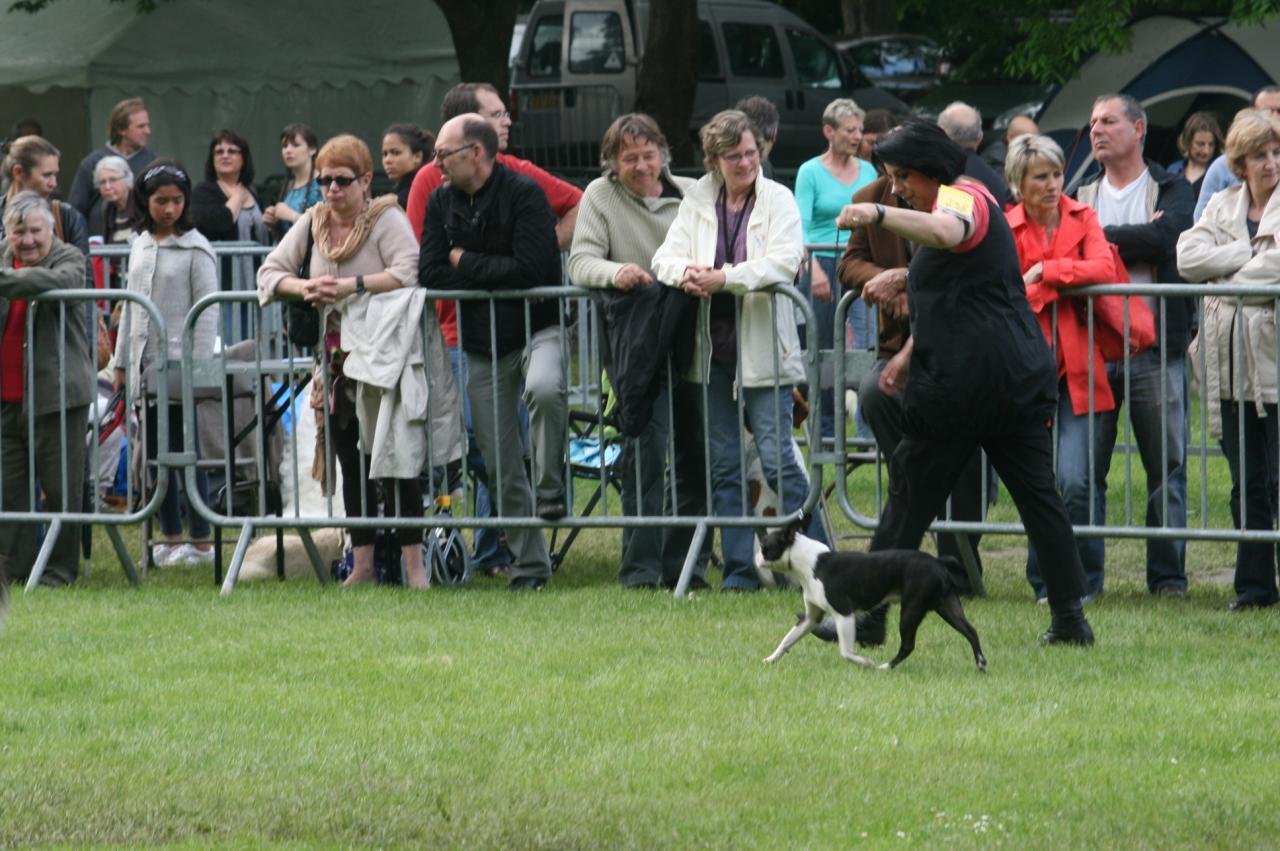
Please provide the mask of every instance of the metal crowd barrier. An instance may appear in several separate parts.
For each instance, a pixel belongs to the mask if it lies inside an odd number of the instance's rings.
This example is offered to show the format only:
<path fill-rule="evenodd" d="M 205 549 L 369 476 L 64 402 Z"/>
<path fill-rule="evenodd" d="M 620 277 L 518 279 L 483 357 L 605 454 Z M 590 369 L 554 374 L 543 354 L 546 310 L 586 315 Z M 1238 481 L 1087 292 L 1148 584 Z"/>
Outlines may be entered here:
<path fill-rule="evenodd" d="M 279 303 L 260 310 L 252 293 L 221 292 L 200 300 L 189 313 L 183 328 L 181 370 L 185 446 L 192 446 L 196 393 L 203 389 L 225 386 L 246 376 L 250 383 L 295 383 L 312 373 L 312 361 L 273 329 L 281 328 Z M 324 581 L 327 567 L 321 565 L 309 531 L 329 527 L 382 530 L 389 527 L 417 529 L 544 528 L 550 524 L 537 517 L 494 516 L 489 517 L 431 514 L 396 518 L 343 516 L 332 493 L 337 489 L 331 477 L 324 513 L 303 513 L 295 500 L 293 511 L 251 516 L 217 508 L 200 500 L 194 484 L 196 456 L 189 449 L 180 456 L 194 510 L 218 528 L 240 527 L 239 539 L 222 588 L 225 594 L 234 589 L 245 552 L 257 529 L 298 529 L 317 575 Z M 581 411 L 578 421 L 594 421 L 596 435 L 603 435 L 610 426 L 601 401 L 599 325 L 587 291 L 574 287 L 552 287 L 523 291 L 428 291 L 428 299 L 488 302 L 519 301 L 525 304 L 526 338 L 530 303 L 554 299 L 559 306 L 558 322 L 566 403 L 586 404 L 591 410 Z M 573 517 L 573 459 L 565 458 L 570 514 L 554 526 L 568 529 L 695 527 L 694 538 L 677 591 L 681 596 L 686 590 L 709 526 L 757 526 L 760 520 L 752 515 L 733 517 L 617 514 L 609 508 L 608 484 L 622 472 L 606 464 L 599 465 L 600 514 Z M 192 357 L 192 331 L 200 313 L 226 305 L 242 305 L 250 307 L 251 353 L 243 360 L 232 363 L 223 357 L 201 362 Z M 430 505 L 440 497 L 456 493 L 447 472 L 436 469 L 424 478 L 424 503 Z M 285 470 L 298 494 L 303 476 L 298 464 L 298 421 L 312 412 L 304 406 L 295 410 L 291 469 Z M 812 323 L 812 314 L 803 298 L 791 286 L 777 286 L 770 302 L 776 311 L 777 299 L 786 298 Z M 813 467 L 803 510 L 811 510 L 818 498 L 822 471 Z M 257 423 L 269 418 L 268 391 L 251 392 Z M 456 480 L 461 482 L 464 500 L 472 496 L 465 458 L 461 458 Z M 262 488 L 272 476 L 260 454 L 253 475 Z M 817 387 L 816 351 L 805 359 L 808 381 Z M 711 476 L 705 442 L 702 481 L 709 492 Z M 324 365 L 317 379 L 328 393 L 333 379 Z M 323 414 L 326 439 L 335 432 L 327 406 Z M 706 335 L 707 308 L 701 307 L 699 323 Z M 668 495 L 674 505 L 680 499 L 672 484 Z M 490 309 L 490 334 L 496 333 L 494 314 Z M 742 400 L 738 400 L 738 418 L 742 423 Z M 673 438 L 669 434 L 667 449 L 671 451 Z M 228 461 L 227 479 L 234 477 Z M 775 359 L 780 358 L 775 335 Z M 361 478 L 366 472 L 361 458 Z M 636 455 L 637 468 L 644 460 Z M 501 480 L 500 469 L 492 479 Z M 704 407 L 707 390 L 702 388 Z"/>

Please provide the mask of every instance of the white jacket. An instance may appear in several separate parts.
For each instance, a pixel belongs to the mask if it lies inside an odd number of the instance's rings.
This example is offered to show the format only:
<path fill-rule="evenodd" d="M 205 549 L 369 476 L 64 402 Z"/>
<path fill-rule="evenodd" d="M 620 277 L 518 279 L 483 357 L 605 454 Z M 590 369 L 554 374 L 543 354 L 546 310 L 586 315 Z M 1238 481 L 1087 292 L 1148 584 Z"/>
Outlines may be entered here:
<path fill-rule="evenodd" d="M 1275 298 L 1269 297 L 1246 297 L 1240 310 L 1236 297 L 1205 297 L 1203 317 L 1198 334 L 1188 353 L 1205 397 L 1210 400 L 1254 400 L 1259 416 L 1265 416 L 1264 403 L 1277 403 Z M 1246 218 L 1250 200 L 1246 185 L 1240 184 L 1215 194 L 1195 226 L 1181 234 L 1177 246 L 1178 272 L 1188 281 L 1228 284 L 1280 284 L 1280 244 L 1276 241 L 1280 226 L 1280 191 L 1273 192 L 1253 240 L 1248 237 Z M 1219 439 L 1223 433 L 1219 405 L 1208 405 L 1211 434 Z"/>
<path fill-rule="evenodd" d="M 739 332 L 741 356 L 741 381 L 744 388 L 794 384 L 806 379 L 797 330 L 794 302 L 786 296 L 755 292 L 773 284 L 792 284 L 805 253 L 800 213 L 792 193 L 780 184 L 759 175 L 756 184 L 756 198 L 747 227 L 745 263 L 724 265 L 726 292 L 743 296 Z M 675 220 L 650 264 L 658 280 L 676 287 L 688 265 L 714 266 L 717 238 L 717 198 L 723 184 L 719 176 L 705 175 L 686 193 Z M 700 382 L 709 368 L 710 342 L 707 335 L 700 332 L 691 377 Z"/>
<path fill-rule="evenodd" d="M 371 455 L 370 478 L 415 478 L 428 463 L 428 433 L 435 466 L 462 457 L 461 409 L 434 310 L 426 323 L 427 346 L 423 345 L 425 290 L 416 286 L 370 295 L 352 296 L 338 302 L 334 307 L 342 314 L 340 347 L 347 353 L 343 365 L 343 374 L 357 382 L 357 410 L 362 444 Z"/>

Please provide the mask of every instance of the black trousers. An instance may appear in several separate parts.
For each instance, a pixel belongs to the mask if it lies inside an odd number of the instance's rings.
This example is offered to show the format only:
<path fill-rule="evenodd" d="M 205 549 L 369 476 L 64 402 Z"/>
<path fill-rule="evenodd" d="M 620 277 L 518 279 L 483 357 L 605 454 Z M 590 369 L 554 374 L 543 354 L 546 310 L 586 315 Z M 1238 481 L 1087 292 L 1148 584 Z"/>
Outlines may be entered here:
<path fill-rule="evenodd" d="M 379 494 L 374 482 L 368 475 L 372 460 L 367 454 L 361 458 L 358 420 L 353 413 L 345 417 L 333 416 L 331 420 L 333 433 L 331 439 L 343 476 L 343 502 L 347 517 L 378 517 Z M 381 479 L 383 495 L 385 499 L 385 517 L 423 517 L 423 503 L 421 485 L 417 478 Z M 422 542 L 423 529 L 396 528 L 392 534 L 399 547 Z M 376 530 L 366 528 L 362 529 L 351 528 L 350 535 L 353 546 L 375 544 Z"/>
<path fill-rule="evenodd" d="M 1050 430 L 1044 425 L 1030 423 L 995 434 L 959 433 L 925 437 L 905 435 L 890 461 L 890 494 L 870 549 L 917 549 L 927 529 L 944 508 L 947 499 L 979 445 L 985 452 L 1009 491 L 1040 560 L 1050 606 L 1068 604 L 1084 595 L 1086 584 L 1070 520 L 1056 488 Z"/>
<path fill-rule="evenodd" d="M 879 380 L 888 361 L 880 359 L 864 377 L 858 391 L 859 409 L 886 460 L 891 461 L 903 436 L 905 427 L 901 396 L 882 393 L 879 387 Z M 982 482 L 983 464 L 981 453 L 974 447 L 951 493 L 951 520 L 981 522 L 986 493 Z M 978 571 L 982 573 L 982 562 L 978 547 L 981 534 L 959 535 L 941 532 L 937 536 L 937 548 L 939 555 L 961 558 L 960 538 L 967 538 L 974 555 Z"/>

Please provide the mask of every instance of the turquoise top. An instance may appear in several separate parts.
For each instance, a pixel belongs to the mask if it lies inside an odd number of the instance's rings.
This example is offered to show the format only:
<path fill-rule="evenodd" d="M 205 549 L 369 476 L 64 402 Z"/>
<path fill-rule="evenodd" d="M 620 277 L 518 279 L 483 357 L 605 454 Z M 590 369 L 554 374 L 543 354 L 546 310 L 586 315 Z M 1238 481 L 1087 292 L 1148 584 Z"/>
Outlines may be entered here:
<path fill-rule="evenodd" d="M 291 188 L 282 199 L 285 204 L 299 214 L 304 213 L 308 209 L 323 200 L 324 194 L 314 177 L 310 183 L 301 187 Z M 290 228 L 291 222 L 278 221 L 277 226 L 279 234 L 283 235 Z"/>
<path fill-rule="evenodd" d="M 858 158 L 859 170 L 854 182 L 848 184 L 841 182 L 828 170 L 819 156 L 802 163 L 797 173 L 795 195 L 800 211 L 806 244 L 830 244 L 845 241 L 837 238 L 835 220 L 843 207 L 850 203 L 854 193 L 875 180 L 877 175 L 872 164 Z M 817 252 L 821 256 L 838 256 L 835 251 Z M 847 239 L 847 231 L 841 235 Z"/>

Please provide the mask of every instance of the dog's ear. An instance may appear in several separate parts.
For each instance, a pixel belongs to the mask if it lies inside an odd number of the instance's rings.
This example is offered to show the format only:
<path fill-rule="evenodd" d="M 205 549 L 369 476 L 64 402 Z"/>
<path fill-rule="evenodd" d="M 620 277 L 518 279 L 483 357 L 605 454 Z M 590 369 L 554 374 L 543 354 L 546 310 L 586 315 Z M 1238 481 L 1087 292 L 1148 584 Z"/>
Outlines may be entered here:
<path fill-rule="evenodd" d="M 808 527 L 811 521 L 809 513 L 804 513 L 798 518 L 790 522 L 785 530 L 787 536 L 790 541 L 794 541 L 797 534 L 802 534 Z"/>

